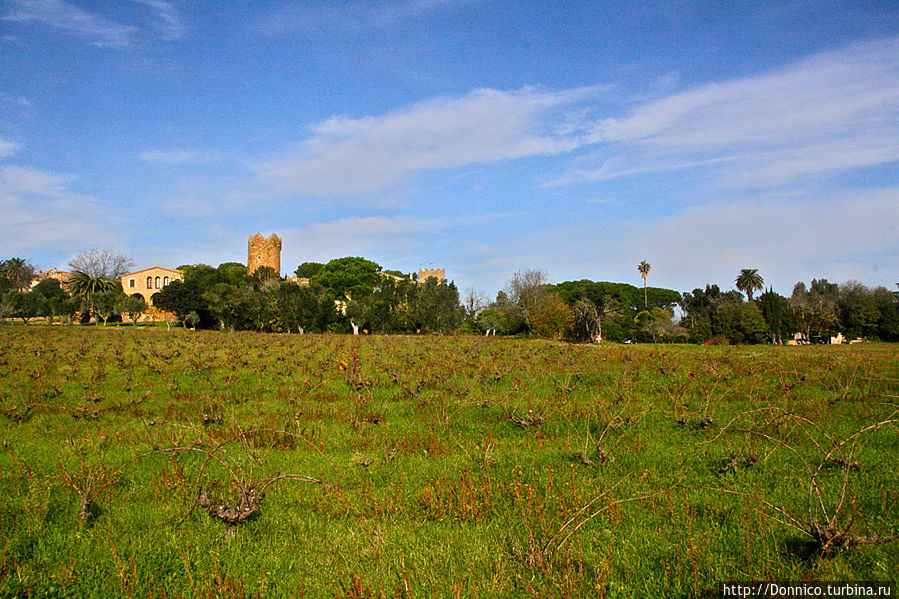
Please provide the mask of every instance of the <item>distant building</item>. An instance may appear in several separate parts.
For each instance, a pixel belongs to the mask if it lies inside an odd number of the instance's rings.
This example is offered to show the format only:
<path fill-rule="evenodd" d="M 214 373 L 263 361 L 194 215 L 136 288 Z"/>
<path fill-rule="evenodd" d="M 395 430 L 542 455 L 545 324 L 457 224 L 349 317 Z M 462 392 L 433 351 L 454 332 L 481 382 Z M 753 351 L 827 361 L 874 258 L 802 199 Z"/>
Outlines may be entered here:
<path fill-rule="evenodd" d="M 259 233 L 249 237 L 248 244 L 248 274 L 253 274 L 254 271 L 261 267 L 271 267 L 279 277 L 281 272 L 280 257 L 282 246 L 282 239 L 273 233 L 269 238 L 265 238 Z"/>
<path fill-rule="evenodd" d="M 40 271 L 35 274 L 35 278 L 32 280 L 31 287 L 32 288 L 42 281 L 48 279 L 54 279 L 60 282 L 62 288 L 65 289 L 69 279 L 72 275 L 72 273 L 55 269 L 51 269 L 46 271 Z"/>
<path fill-rule="evenodd" d="M 123 290 L 128 296 L 141 295 L 149 306 L 153 305 L 152 300 L 153 296 L 174 280 L 182 280 L 184 274 L 179 270 L 156 266 L 122 275 L 120 279 Z"/>
<path fill-rule="evenodd" d="M 446 278 L 445 275 L 445 271 L 444 267 L 439 269 L 419 269 L 418 274 L 418 282 L 422 284 L 427 281 L 428 278 L 433 277 L 437 279 L 438 283 L 445 282 Z"/>
<path fill-rule="evenodd" d="M 302 287 L 309 286 L 310 282 L 309 278 L 299 277 L 295 275 L 289 275 L 284 279 L 288 282 L 294 283 Z"/>

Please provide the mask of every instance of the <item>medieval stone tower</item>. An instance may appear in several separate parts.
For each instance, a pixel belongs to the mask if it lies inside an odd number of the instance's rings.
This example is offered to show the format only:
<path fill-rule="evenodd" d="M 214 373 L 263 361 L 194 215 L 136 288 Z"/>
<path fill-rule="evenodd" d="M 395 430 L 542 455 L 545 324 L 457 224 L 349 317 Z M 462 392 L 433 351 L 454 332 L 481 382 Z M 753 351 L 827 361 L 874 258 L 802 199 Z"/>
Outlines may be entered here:
<path fill-rule="evenodd" d="M 429 277 L 433 277 L 437 279 L 438 283 L 445 282 L 445 269 L 441 268 L 442 269 L 419 269 L 418 274 L 418 282 L 421 284 L 425 283 Z"/>
<path fill-rule="evenodd" d="M 248 273 L 251 274 L 258 268 L 263 266 L 270 267 L 280 276 L 280 254 L 282 247 L 282 239 L 275 234 L 266 239 L 259 233 L 249 237 L 248 246 Z"/>

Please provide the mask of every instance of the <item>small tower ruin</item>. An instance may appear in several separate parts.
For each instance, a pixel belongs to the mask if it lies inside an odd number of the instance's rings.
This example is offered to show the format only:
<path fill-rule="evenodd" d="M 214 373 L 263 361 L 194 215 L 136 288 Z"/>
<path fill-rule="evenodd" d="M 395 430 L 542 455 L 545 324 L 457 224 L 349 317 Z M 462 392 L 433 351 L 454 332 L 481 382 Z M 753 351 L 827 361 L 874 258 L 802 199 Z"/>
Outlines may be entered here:
<path fill-rule="evenodd" d="M 282 239 L 273 233 L 269 238 L 265 238 L 259 233 L 249 237 L 248 246 L 248 260 L 247 265 L 249 274 L 251 274 L 260 267 L 270 267 L 280 276 L 281 271 L 280 264 L 280 255 L 282 247 Z"/>

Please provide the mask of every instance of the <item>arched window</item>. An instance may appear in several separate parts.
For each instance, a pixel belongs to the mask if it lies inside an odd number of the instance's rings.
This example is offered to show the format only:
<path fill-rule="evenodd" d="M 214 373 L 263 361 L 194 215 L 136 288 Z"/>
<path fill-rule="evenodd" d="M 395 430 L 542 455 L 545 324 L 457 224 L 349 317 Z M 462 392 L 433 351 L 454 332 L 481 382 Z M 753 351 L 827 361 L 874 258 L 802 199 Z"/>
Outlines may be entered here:
<path fill-rule="evenodd" d="M 151 276 L 148 276 L 147 279 L 146 285 L 147 289 L 152 289 L 153 287 L 153 280 Z"/>
<path fill-rule="evenodd" d="M 157 276 L 155 279 L 155 286 L 157 289 L 161 289 L 161 281 L 160 277 Z"/>
<path fill-rule="evenodd" d="M 168 285 L 169 281 L 169 277 L 165 276 L 163 280 L 163 287 L 167 285 Z"/>

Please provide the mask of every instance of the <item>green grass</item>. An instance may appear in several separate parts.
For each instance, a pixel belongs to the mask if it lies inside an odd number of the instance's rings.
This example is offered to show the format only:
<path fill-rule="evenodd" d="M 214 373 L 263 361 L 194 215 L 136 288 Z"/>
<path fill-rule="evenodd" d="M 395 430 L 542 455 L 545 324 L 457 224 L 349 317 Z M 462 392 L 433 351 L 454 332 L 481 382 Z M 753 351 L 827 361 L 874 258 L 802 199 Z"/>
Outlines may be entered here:
<path fill-rule="evenodd" d="M 824 519 L 819 508 L 808 509 L 811 476 L 833 445 L 874 424 L 896 419 L 899 390 L 899 347 L 883 344 L 824 347 L 583 346 L 539 341 L 465 337 L 398 337 L 296 336 L 153 329 L 0 325 L 0 406 L 4 449 L 0 454 L 0 596 L 56 597 L 431 596 L 705 596 L 727 579 L 897 580 L 898 542 L 860 545 L 822 557 L 798 528 Z M 899 536 L 896 422 L 877 426 L 842 446 L 816 477 L 824 504 L 839 530 L 883 538 Z M 298 473 L 326 484 L 281 480 L 269 486 L 258 513 L 232 528 L 194 504 L 200 486 L 227 504 L 237 500 L 228 469 L 248 480 Z M 79 522 L 79 492 L 89 480 L 98 490 L 89 522 Z"/>

